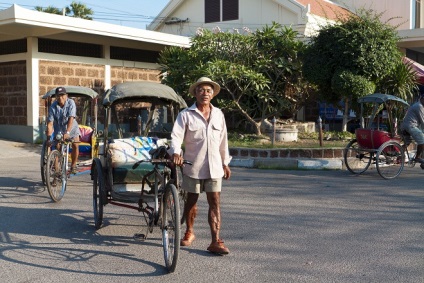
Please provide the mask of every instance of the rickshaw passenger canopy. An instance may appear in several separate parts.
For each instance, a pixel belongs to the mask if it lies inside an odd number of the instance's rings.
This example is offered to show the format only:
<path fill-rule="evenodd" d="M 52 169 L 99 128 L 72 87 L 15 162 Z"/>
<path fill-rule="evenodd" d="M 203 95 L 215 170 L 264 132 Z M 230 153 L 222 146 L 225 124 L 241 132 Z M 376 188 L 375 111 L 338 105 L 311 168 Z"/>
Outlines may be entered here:
<path fill-rule="evenodd" d="M 180 109 L 188 107 L 186 103 L 171 87 L 160 83 L 147 81 L 137 81 L 135 82 L 125 82 L 114 86 L 106 92 L 103 102 L 103 106 L 109 106 L 118 101 L 128 99 L 135 98 L 156 98 L 162 100 L 166 100 L 172 102 L 179 103 Z"/>
<path fill-rule="evenodd" d="M 396 101 L 404 104 L 408 106 L 410 105 L 407 102 L 400 98 L 393 95 L 377 93 L 375 93 L 359 98 L 358 101 L 360 103 L 377 103 L 379 104 L 384 103 L 388 101 Z"/>
<path fill-rule="evenodd" d="M 87 87 L 79 86 L 62 86 L 66 89 L 66 93 L 70 96 L 74 97 L 75 96 L 84 96 L 88 97 L 92 99 L 96 98 L 99 94 L 92 89 Z M 42 98 L 43 99 L 54 96 L 56 88 L 53 88 L 45 94 Z"/>

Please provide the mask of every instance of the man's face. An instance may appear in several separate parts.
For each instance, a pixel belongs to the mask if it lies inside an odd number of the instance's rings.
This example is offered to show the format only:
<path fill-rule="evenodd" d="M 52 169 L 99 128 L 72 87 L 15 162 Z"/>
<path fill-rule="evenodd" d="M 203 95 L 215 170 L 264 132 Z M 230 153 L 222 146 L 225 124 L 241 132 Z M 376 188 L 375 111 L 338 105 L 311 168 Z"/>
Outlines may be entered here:
<path fill-rule="evenodd" d="M 214 95 L 213 96 L 214 91 L 212 86 L 209 84 L 201 84 L 196 87 L 196 99 L 197 103 L 204 105 L 205 105 L 209 104 Z"/>
<path fill-rule="evenodd" d="M 57 100 L 59 105 L 62 107 L 63 107 L 65 103 L 67 98 L 67 94 L 63 93 L 62 94 L 56 95 L 56 100 Z"/>

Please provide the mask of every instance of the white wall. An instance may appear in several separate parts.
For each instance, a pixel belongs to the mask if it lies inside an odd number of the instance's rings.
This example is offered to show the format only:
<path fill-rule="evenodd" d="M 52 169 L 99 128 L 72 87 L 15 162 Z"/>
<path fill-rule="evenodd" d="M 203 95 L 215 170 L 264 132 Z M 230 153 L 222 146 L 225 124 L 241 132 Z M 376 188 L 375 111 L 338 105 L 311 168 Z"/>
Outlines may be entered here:
<path fill-rule="evenodd" d="M 337 2 L 346 5 L 351 11 L 355 12 L 355 10 L 362 8 L 376 10 L 374 11 L 383 12 L 383 14 L 381 18 L 383 22 L 387 21 L 392 18 L 397 17 L 401 17 L 398 19 L 394 19 L 389 21 L 390 24 L 395 25 L 401 25 L 396 29 L 401 30 L 410 29 L 412 21 L 411 20 L 411 3 L 415 3 L 414 0 L 333 0 L 333 2 Z"/>
<path fill-rule="evenodd" d="M 239 6 L 239 20 L 221 22 L 206 24 L 204 22 L 204 1 L 194 0 L 186 0 L 173 12 L 172 16 L 183 20 L 189 18 L 189 23 L 165 25 L 160 26 L 160 31 L 162 32 L 187 36 L 193 36 L 199 27 L 204 28 L 211 29 L 218 26 L 222 31 L 229 31 L 235 29 L 241 30 L 245 27 L 254 30 L 261 28 L 266 24 L 270 25 L 274 21 L 283 24 L 291 25 L 297 30 L 300 26 L 302 34 L 305 27 L 305 19 L 300 16 L 300 11 L 293 11 L 286 9 L 272 0 L 241 0 Z"/>

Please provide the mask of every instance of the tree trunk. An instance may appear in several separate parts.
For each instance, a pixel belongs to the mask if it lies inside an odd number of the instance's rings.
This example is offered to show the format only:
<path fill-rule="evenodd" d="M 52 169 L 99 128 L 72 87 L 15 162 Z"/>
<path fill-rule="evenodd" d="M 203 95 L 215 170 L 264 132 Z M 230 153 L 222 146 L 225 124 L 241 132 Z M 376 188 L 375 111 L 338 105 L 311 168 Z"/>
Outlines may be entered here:
<path fill-rule="evenodd" d="M 246 111 L 242 109 L 240 105 L 234 100 L 233 101 L 235 104 L 237 109 L 247 120 L 253 127 L 256 135 L 262 135 L 260 127 L 261 123 L 261 122 L 258 123 L 251 117 L 249 115 Z"/>

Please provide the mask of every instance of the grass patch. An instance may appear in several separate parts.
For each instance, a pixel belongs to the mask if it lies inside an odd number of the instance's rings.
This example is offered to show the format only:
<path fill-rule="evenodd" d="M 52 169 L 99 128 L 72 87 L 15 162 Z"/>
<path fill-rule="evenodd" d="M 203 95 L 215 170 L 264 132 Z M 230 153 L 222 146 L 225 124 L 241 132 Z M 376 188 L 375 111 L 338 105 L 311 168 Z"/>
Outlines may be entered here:
<path fill-rule="evenodd" d="M 231 132 L 228 134 L 229 142 L 229 146 L 233 148 L 235 147 L 244 148 L 260 148 L 264 149 L 275 148 L 333 148 L 337 147 L 344 148 L 355 135 L 348 132 L 329 132 L 323 133 L 322 147 L 320 144 L 319 137 L 319 133 L 298 133 L 298 140 L 291 142 L 275 142 L 274 146 L 270 137 L 262 135 L 260 136 L 252 134 L 239 133 L 235 132 Z"/>

